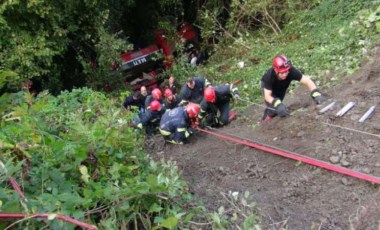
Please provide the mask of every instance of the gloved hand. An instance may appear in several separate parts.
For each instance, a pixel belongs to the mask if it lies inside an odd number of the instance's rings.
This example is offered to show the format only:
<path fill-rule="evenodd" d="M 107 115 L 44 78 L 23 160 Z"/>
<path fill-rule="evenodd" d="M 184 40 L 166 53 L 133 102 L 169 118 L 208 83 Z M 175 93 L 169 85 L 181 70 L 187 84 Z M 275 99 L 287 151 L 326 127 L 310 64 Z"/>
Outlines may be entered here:
<path fill-rule="evenodd" d="M 233 96 L 235 100 L 239 100 L 240 98 L 239 94 L 234 94 Z"/>
<path fill-rule="evenodd" d="M 194 134 L 195 133 L 195 129 L 193 128 L 188 128 L 187 130 L 190 135 Z"/>
<path fill-rule="evenodd" d="M 198 127 L 199 123 L 199 119 L 195 118 L 197 119 L 193 119 L 191 122 L 191 127 L 194 128 Z"/>
<path fill-rule="evenodd" d="M 204 121 L 202 120 L 201 120 L 198 126 L 200 128 L 205 129 L 206 127 L 206 125 Z"/>
<path fill-rule="evenodd" d="M 286 106 L 282 103 L 280 99 L 276 98 L 273 102 L 273 104 L 272 102 L 274 108 L 275 108 L 277 113 L 280 117 L 284 117 L 288 115 L 289 114 L 287 109 Z"/>
<path fill-rule="evenodd" d="M 311 96 L 316 103 L 319 104 L 320 104 L 327 100 L 326 97 L 324 97 L 318 89 L 316 89 L 311 92 Z"/>

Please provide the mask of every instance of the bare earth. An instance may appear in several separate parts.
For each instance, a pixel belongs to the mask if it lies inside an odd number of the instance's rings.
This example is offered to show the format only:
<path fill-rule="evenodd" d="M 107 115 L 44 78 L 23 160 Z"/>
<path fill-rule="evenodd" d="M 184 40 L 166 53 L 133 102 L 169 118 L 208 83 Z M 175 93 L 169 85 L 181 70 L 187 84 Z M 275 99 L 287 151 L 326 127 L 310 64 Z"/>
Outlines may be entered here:
<path fill-rule="evenodd" d="M 241 195 L 248 190 L 255 204 L 255 208 L 260 219 L 262 229 L 369 229 L 380 229 L 380 186 L 369 182 L 343 175 L 225 140 L 203 133 L 198 133 L 190 138 L 190 143 L 182 146 L 163 144 L 159 136 L 154 137 L 154 146 L 150 151 L 153 157 L 176 161 L 184 177 L 188 181 L 190 191 L 199 197 L 210 210 L 217 211 L 220 206 L 228 207 L 229 203 L 220 193 L 237 192 Z M 318 107 L 313 103 L 305 87 L 299 87 L 293 95 L 288 95 L 284 102 L 293 112 L 291 116 L 286 118 L 274 118 L 270 124 L 259 126 L 255 125 L 262 115 L 263 107 L 253 104 L 238 113 L 238 118 L 227 127 L 210 130 L 211 131 L 260 143 L 344 167 L 380 178 L 380 52 L 378 48 L 371 60 L 363 64 L 362 68 L 351 76 L 345 78 L 340 85 L 324 90 L 331 100 Z M 334 116 L 349 101 L 354 101 L 357 105 L 342 118 Z M 359 118 L 374 104 L 377 108 L 372 117 L 364 123 L 358 123 Z M 335 108 L 323 114 L 318 114 L 319 110 L 333 101 L 337 102 Z"/>

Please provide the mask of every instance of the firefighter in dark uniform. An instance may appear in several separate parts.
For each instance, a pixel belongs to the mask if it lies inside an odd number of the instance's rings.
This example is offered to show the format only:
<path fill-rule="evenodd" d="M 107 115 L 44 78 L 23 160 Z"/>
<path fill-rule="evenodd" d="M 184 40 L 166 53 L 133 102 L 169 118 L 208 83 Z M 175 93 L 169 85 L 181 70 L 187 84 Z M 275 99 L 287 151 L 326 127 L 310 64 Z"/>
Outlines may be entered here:
<path fill-rule="evenodd" d="M 211 85 L 211 84 L 208 80 L 203 77 L 193 77 L 195 78 L 191 78 L 182 86 L 181 91 L 181 97 L 182 99 L 181 104 L 185 105 L 189 102 L 197 103 L 198 104 L 202 101 L 203 97 L 203 92 L 205 88 Z"/>
<path fill-rule="evenodd" d="M 163 104 L 162 97 L 162 93 L 160 89 L 158 88 L 156 88 L 151 91 L 151 95 L 147 96 L 145 100 L 145 109 L 148 110 L 151 102 L 155 100 L 157 100 L 161 105 Z"/>
<path fill-rule="evenodd" d="M 181 97 L 176 94 L 172 94 L 174 93 L 168 88 L 166 90 L 165 88 L 164 95 L 165 99 L 164 100 L 164 109 L 167 110 L 173 109 L 177 107 L 181 101 Z"/>
<path fill-rule="evenodd" d="M 230 120 L 230 102 L 231 98 L 240 99 L 239 95 L 238 90 L 236 86 L 232 84 L 226 84 L 213 87 L 207 87 L 204 91 L 204 98 L 200 104 L 201 110 L 199 117 L 203 125 L 213 126 L 211 127 L 227 125 Z M 220 115 L 218 117 L 218 111 Z"/>
<path fill-rule="evenodd" d="M 181 106 L 165 112 L 161 119 L 160 125 L 159 129 L 165 140 L 170 143 L 177 144 L 184 144 L 189 136 L 193 133 L 192 127 L 191 126 L 197 117 L 200 111 L 199 105 L 194 103 L 189 103 L 185 106 Z"/>
<path fill-rule="evenodd" d="M 164 111 L 159 101 L 155 100 L 153 100 L 150 104 L 149 109 L 146 111 L 137 125 L 137 128 L 142 129 L 146 128 L 145 129 L 147 135 L 149 136 L 154 134 L 158 128 L 160 121 Z"/>
<path fill-rule="evenodd" d="M 326 99 L 322 94 L 317 88 L 316 84 L 308 77 L 302 74 L 299 70 L 292 66 L 290 60 L 284 55 L 277 55 L 273 60 L 273 64 L 271 68 L 266 72 L 262 78 L 261 83 L 264 98 L 267 108 L 264 113 L 261 123 L 265 122 L 269 122 L 274 116 L 286 117 L 289 113 L 286 107 L 282 102 L 284 98 L 291 81 L 295 80 L 300 82 L 307 87 L 311 94 L 312 99 L 318 104 L 323 103 Z"/>

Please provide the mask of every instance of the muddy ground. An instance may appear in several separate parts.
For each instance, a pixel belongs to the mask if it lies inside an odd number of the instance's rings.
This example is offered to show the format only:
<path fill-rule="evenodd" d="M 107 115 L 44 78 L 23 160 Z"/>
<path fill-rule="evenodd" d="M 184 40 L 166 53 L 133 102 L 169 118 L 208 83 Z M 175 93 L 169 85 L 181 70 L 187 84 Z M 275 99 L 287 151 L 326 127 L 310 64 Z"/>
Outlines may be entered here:
<path fill-rule="evenodd" d="M 208 209 L 217 211 L 223 205 L 226 213 L 231 205 L 225 195 L 230 191 L 237 192 L 241 195 L 249 191 L 251 201 L 255 202 L 254 210 L 259 217 L 262 229 L 380 229 L 380 186 L 372 183 L 302 163 L 202 133 L 198 133 L 190 138 L 190 143 L 182 146 L 163 144 L 159 137 L 150 153 L 156 158 L 170 159 L 176 161 L 184 177 L 188 181 L 190 191 L 200 197 Z M 263 107 L 256 104 L 247 105 L 229 126 L 211 131 L 263 144 L 320 160 L 367 174 L 380 177 L 380 48 L 372 56 L 371 60 L 363 64 L 359 71 L 344 79 L 336 87 L 322 88 L 331 100 L 318 107 L 313 103 L 305 87 L 299 87 L 293 95 L 288 95 L 284 102 L 293 111 L 291 116 L 286 118 L 274 118 L 270 124 L 258 126 L 255 125 L 262 115 Z M 357 105 L 343 117 L 334 117 L 337 112 L 351 100 Z M 358 123 L 359 118 L 374 104 L 377 110 L 370 119 L 363 123 Z M 337 102 L 335 108 L 323 114 L 317 112 L 333 101 Z M 240 212 L 237 218 L 242 218 L 244 210 Z M 200 229 L 208 229 L 209 227 L 200 227 Z"/>

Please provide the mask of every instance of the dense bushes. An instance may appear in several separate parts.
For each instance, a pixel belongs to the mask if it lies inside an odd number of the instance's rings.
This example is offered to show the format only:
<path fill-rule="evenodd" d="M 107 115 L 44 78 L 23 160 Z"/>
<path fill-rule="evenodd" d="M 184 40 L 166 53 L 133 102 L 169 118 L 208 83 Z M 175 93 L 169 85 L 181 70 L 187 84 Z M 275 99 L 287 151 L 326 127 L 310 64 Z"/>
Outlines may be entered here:
<path fill-rule="evenodd" d="M 191 210 L 184 211 L 182 207 L 191 197 L 186 191 L 186 183 L 179 178 L 177 167 L 170 162 L 155 163 L 145 155 L 140 145 L 142 137 L 127 125 L 132 114 L 125 114 L 112 99 L 108 99 L 102 94 L 85 88 L 63 93 L 57 97 L 42 93 L 35 99 L 28 93 L 21 92 L 14 95 L 3 96 L 0 101 L 2 118 L 0 135 L 1 161 L 4 165 L 1 170 L 0 179 L 0 208 L 1 212 L 20 213 L 56 213 L 65 214 L 86 222 L 90 222 L 106 229 L 118 229 L 133 224 L 149 229 L 159 224 L 163 226 L 184 226 L 186 216 L 190 220 L 192 215 Z M 14 177 L 21 185 L 29 202 L 20 199 L 8 183 L 9 177 Z M 28 220 L 16 225 L 20 228 L 41 229 L 46 223 L 33 220 Z M 53 229 L 75 229 L 72 225 L 56 220 L 48 223 Z M 2 229 L 10 223 L 2 222 Z"/>

